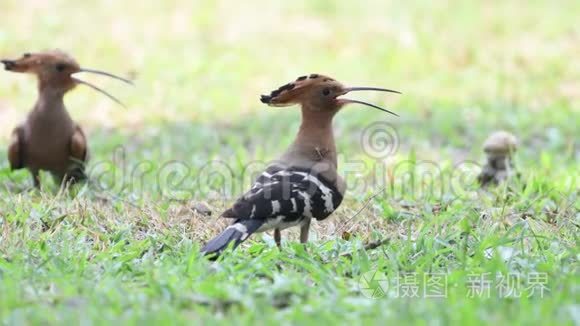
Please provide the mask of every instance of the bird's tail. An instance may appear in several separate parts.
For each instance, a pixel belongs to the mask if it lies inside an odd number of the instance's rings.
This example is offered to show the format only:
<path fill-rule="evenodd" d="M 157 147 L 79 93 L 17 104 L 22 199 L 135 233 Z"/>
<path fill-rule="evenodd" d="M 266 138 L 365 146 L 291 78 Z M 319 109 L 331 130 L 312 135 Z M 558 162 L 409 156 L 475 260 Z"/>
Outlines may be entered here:
<path fill-rule="evenodd" d="M 239 219 L 229 226 L 221 233 L 216 237 L 209 241 L 201 250 L 204 255 L 217 254 L 217 255 L 227 248 L 229 244 L 233 242 L 233 248 L 237 247 L 242 242 L 246 240 L 250 235 L 258 230 L 265 222 L 263 219 Z"/>

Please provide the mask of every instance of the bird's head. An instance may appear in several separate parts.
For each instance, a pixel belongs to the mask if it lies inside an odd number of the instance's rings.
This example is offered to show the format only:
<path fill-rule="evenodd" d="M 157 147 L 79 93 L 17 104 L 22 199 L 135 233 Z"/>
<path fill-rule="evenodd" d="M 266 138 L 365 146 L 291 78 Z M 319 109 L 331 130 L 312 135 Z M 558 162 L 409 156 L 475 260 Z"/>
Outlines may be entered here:
<path fill-rule="evenodd" d="M 300 104 L 303 108 L 314 111 L 322 111 L 331 113 L 335 113 L 347 104 L 361 104 L 386 112 L 396 115 L 395 113 L 375 105 L 362 101 L 344 98 L 342 96 L 354 91 L 380 91 L 385 92 L 400 93 L 400 92 L 388 89 L 375 87 L 346 87 L 341 83 L 327 76 L 315 74 L 300 77 L 294 81 L 286 84 L 271 92 L 267 95 L 262 95 L 260 101 L 274 107 L 288 106 L 296 104 Z"/>
<path fill-rule="evenodd" d="M 0 60 L 6 70 L 13 72 L 34 74 L 38 79 L 40 89 L 49 89 L 64 93 L 73 89 L 79 84 L 83 84 L 103 94 L 122 105 L 118 99 L 101 89 L 85 81 L 79 79 L 75 74 L 83 72 L 97 74 L 113 78 L 132 85 L 132 82 L 124 78 L 99 70 L 83 68 L 77 63 L 75 59 L 63 52 L 58 50 L 49 51 L 34 53 L 25 53 L 19 58 L 14 60 L 6 59 Z"/>

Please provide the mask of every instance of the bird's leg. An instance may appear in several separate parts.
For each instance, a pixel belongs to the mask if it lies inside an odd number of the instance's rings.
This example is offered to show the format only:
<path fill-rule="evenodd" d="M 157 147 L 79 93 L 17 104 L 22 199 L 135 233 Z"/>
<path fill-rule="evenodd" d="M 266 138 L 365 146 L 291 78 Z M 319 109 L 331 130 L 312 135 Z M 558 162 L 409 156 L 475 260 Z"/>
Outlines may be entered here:
<path fill-rule="evenodd" d="M 311 222 L 310 218 L 307 218 L 301 226 L 300 231 L 300 242 L 303 243 L 303 244 L 308 242 L 309 232 L 310 222 Z"/>
<path fill-rule="evenodd" d="M 276 244 L 279 249 L 281 248 L 281 233 L 280 229 L 276 228 L 275 230 L 274 228 L 274 239 Z"/>
<path fill-rule="evenodd" d="M 34 187 L 40 190 L 40 178 L 39 171 L 31 171 L 32 177 L 33 179 L 33 183 Z"/>

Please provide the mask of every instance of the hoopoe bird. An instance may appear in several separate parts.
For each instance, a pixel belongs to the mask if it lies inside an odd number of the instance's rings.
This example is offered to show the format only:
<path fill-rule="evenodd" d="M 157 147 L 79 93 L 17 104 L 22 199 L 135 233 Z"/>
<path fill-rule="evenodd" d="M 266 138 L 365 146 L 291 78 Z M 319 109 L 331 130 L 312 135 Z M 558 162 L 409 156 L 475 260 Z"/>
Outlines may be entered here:
<path fill-rule="evenodd" d="M 517 149 L 518 142 L 516 136 L 506 131 L 496 131 L 489 136 L 484 143 L 484 151 L 487 157 L 487 161 L 478 177 L 478 180 L 483 187 L 489 184 L 498 184 L 514 176 L 518 176 L 513 160 L 513 155 Z"/>
<path fill-rule="evenodd" d="M 38 81 L 38 100 L 24 122 L 15 128 L 12 133 L 12 137 L 8 150 L 8 159 L 12 170 L 27 168 L 32 174 L 34 187 L 40 188 L 39 170 L 45 170 L 50 172 L 58 184 L 65 182 L 73 183 L 86 179 L 84 165 L 88 158 L 88 149 L 86 136 L 80 126 L 72 120 L 65 107 L 63 99 L 66 93 L 70 91 L 80 84 L 85 85 L 117 102 L 122 105 L 120 101 L 100 88 L 78 78 L 73 75 L 82 72 L 104 75 L 131 84 L 129 80 L 103 71 L 83 68 L 71 57 L 60 51 L 59 50 L 36 53 L 26 53 L 16 60 L 0 60 L 7 71 L 32 74 L 36 76 Z"/>
<path fill-rule="evenodd" d="M 301 106 L 302 122 L 294 141 L 278 160 L 268 166 L 264 172 L 259 176 L 249 191 L 236 201 L 231 208 L 227 209 L 221 217 L 233 219 L 233 223 L 220 234 L 205 245 L 201 250 L 205 255 L 218 254 L 231 244 L 236 247 L 254 233 L 274 230 L 274 240 L 279 248 L 281 244 L 281 230 L 295 226 L 300 226 L 300 243 L 307 243 L 310 224 L 313 218 L 320 221 L 325 219 L 341 205 L 346 187 L 345 182 L 337 172 L 337 153 L 332 125 L 333 118 L 340 109 L 351 103 L 364 105 L 396 115 L 392 112 L 370 103 L 339 97 L 353 91 L 376 91 L 400 93 L 390 89 L 370 87 L 348 87 L 329 77 L 316 74 L 303 76 L 261 97 L 261 102 L 274 107 L 288 106 L 296 104 Z"/>

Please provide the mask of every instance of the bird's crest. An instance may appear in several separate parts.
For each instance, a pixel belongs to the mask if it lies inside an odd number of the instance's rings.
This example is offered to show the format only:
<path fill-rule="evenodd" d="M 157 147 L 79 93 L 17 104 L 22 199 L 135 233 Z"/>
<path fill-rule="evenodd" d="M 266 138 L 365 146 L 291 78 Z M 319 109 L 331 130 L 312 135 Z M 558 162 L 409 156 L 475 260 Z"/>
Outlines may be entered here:
<path fill-rule="evenodd" d="M 260 99 L 262 103 L 268 104 L 274 106 L 282 106 L 286 105 L 288 98 L 295 96 L 300 93 L 309 86 L 322 82 L 322 83 L 336 81 L 328 76 L 317 74 L 311 74 L 298 77 L 295 81 L 290 82 L 272 91 L 267 95 L 261 95 Z"/>

